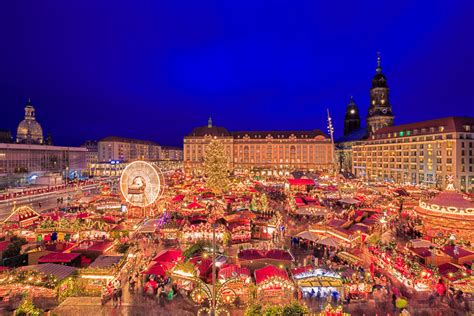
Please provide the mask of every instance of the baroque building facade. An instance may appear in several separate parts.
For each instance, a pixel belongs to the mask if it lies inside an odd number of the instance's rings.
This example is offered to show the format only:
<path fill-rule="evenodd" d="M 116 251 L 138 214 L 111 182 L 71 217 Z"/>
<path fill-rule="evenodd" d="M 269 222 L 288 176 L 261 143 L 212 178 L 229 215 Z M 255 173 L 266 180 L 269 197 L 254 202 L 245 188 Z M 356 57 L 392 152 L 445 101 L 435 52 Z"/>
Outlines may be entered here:
<path fill-rule="evenodd" d="M 400 183 L 422 184 L 442 188 L 446 186 L 448 177 L 453 175 L 456 188 L 466 192 L 474 192 L 474 118 L 462 117 L 448 117 L 438 119 L 382 128 L 373 133 L 368 139 L 355 142 L 352 146 L 352 154 L 353 172 L 357 176 L 376 181 L 392 181 Z"/>
<path fill-rule="evenodd" d="M 441 188 L 445 187 L 448 177 L 454 177 L 456 188 L 468 192 L 473 192 L 474 186 L 473 160 L 474 118 L 458 117 L 450 117 L 401 125 L 393 125 L 394 119 L 386 76 L 382 72 L 380 56 L 378 56 L 376 72 L 373 78 L 370 93 L 370 104 L 366 119 L 366 128 L 360 128 L 357 106 L 352 98 L 347 107 L 344 123 L 344 134 L 337 142 L 336 153 L 340 171 L 349 171 L 358 177 L 364 178 L 370 181 L 390 181 L 401 183 L 421 184 Z"/>
<path fill-rule="evenodd" d="M 160 160 L 160 153 L 161 149 L 160 145 L 154 142 L 114 136 L 109 136 L 102 139 L 98 143 L 98 162 L 109 162 L 113 161 L 124 162 L 130 162 L 135 160 L 156 161 Z"/>
<path fill-rule="evenodd" d="M 186 172 L 195 172 L 201 170 L 204 159 L 206 146 L 212 139 L 217 139 L 224 144 L 230 169 L 237 171 L 251 171 L 263 174 L 286 175 L 293 171 L 308 171 L 329 170 L 333 165 L 333 154 L 331 142 L 327 135 L 318 130 L 300 131 L 247 131 L 229 132 L 226 128 L 213 125 L 210 118 L 207 126 L 197 127 L 184 138 L 184 168 Z"/>

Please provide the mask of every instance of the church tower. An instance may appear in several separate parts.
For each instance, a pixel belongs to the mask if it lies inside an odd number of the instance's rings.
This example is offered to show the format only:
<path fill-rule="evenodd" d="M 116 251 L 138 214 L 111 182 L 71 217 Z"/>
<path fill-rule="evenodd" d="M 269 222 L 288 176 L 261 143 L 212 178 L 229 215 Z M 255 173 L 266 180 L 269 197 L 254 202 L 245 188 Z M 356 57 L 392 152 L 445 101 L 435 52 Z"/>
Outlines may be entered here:
<path fill-rule="evenodd" d="M 380 53 L 377 59 L 377 64 L 376 73 L 372 81 L 372 87 L 370 90 L 370 101 L 369 112 L 367 118 L 367 125 L 368 133 L 371 134 L 381 128 L 393 125 L 394 117 L 392 113 L 392 110 L 389 99 L 389 90 L 386 78 L 382 72 Z"/>
<path fill-rule="evenodd" d="M 358 109 L 356 104 L 352 96 L 351 96 L 349 102 L 347 106 L 346 111 L 344 122 L 344 136 L 346 136 L 354 131 L 358 130 L 360 127 L 360 118 Z"/>

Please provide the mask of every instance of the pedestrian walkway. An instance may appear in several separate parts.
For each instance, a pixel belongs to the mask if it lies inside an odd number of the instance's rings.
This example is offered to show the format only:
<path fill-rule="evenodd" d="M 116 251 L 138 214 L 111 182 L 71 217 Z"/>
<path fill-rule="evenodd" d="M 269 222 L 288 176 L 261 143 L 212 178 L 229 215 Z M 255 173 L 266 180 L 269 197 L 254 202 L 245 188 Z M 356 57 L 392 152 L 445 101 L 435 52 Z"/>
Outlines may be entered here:
<path fill-rule="evenodd" d="M 128 316 L 137 315 L 161 315 L 165 316 L 170 315 L 177 315 L 190 316 L 196 313 L 193 309 L 189 310 L 187 304 L 183 304 L 183 300 L 179 298 L 172 302 L 168 302 L 164 307 L 160 307 L 157 302 L 144 300 L 141 296 L 137 294 L 136 298 L 140 297 L 139 299 L 128 301 L 124 301 L 120 307 L 113 307 L 110 301 L 103 306 L 101 304 L 101 299 L 98 297 L 72 297 L 68 298 L 60 305 L 51 312 L 56 315 L 73 316 L 82 316 L 86 315 L 91 316 L 96 315 L 100 316 L 119 315 Z"/>

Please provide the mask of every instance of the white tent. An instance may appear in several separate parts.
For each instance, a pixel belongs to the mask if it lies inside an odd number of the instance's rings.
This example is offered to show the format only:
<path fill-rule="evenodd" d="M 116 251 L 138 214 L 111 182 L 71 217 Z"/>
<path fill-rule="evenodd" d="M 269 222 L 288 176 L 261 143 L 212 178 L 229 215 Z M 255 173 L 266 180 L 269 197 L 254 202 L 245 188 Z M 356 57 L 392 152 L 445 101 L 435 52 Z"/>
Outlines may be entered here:
<path fill-rule="evenodd" d="M 309 210 L 305 208 L 298 208 L 297 210 L 297 214 L 300 215 L 312 215 L 312 212 Z"/>
<path fill-rule="evenodd" d="M 410 242 L 414 249 L 415 248 L 428 248 L 433 245 L 430 241 L 421 239 L 412 239 L 414 240 L 410 240 Z"/>
<path fill-rule="evenodd" d="M 342 203 L 346 204 L 350 204 L 352 205 L 361 203 L 362 202 L 356 199 L 350 198 L 343 198 L 345 199 L 340 199 L 339 202 Z"/>
<path fill-rule="evenodd" d="M 316 234 L 309 231 L 304 231 L 296 235 L 297 237 L 305 239 L 312 241 L 316 241 L 319 240 L 319 236 Z"/>
<path fill-rule="evenodd" d="M 331 237 L 326 237 L 318 241 L 319 244 L 325 245 L 331 247 L 337 247 L 339 246 L 339 242 L 335 239 Z"/>

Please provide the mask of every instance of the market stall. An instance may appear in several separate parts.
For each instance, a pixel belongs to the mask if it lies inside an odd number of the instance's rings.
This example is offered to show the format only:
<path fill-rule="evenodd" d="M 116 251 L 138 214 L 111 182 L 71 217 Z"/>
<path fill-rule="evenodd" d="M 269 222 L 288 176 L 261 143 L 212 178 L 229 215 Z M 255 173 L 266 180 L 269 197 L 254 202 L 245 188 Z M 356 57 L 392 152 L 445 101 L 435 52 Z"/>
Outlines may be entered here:
<path fill-rule="evenodd" d="M 279 267 L 290 267 L 293 261 L 294 263 L 294 258 L 290 251 L 285 250 L 281 249 L 272 249 L 267 251 L 258 249 L 243 249 L 238 252 L 237 257 L 237 261 L 240 265 L 248 267 L 252 269 L 259 268 L 263 267 L 269 264 L 275 265 Z"/>
<path fill-rule="evenodd" d="M 252 282 L 251 274 L 249 269 L 244 267 L 240 267 L 236 265 L 232 264 L 219 270 L 218 275 L 218 279 L 219 283 L 223 284 L 227 282 L 228 287 L 232 289 L 234 292 L 244 304 L 248 301 L 249 297 L 249 286 Z M 234 280 L 234 282 L 228 282 L 230 280 Z"/>
<path fill-rule="evenodd" d="M 84 286 L 86 290 L 94 292 L 99 293 L 102 287 L 117 277 L 119 272 L 122 268 L 126 261 L 123 255 L 100 255 L 87 267 L 79 271 L 80 278 L 84 279 Z"/>
<path fill-rule="evenodd" d="M 195 242 L 199 240 L 213 240 L 213 229 L 210 223 L 201 223 L 193 225 L 193 224 L 184 226 L 182 232 L 182 237 L 184 241 L 191 243 Z M 222 242 L 226 229 L 224 225 L 218 225 L 215 231 L 216 240 Z"/>
<path fill-rule="evenodd" d="M 269 265 L 263 268 L 255 270 L 254 275 L 257 288 L 257 299 L 265 303 L 270 303 L 277 304 L 286 303 L 292 300 L 295 289 L 295 286 L 285 270 L 276 267 L 272 265 Z"/>
<path fill-rule="evenodd" d="M 343 298 L 344 296 L 343 285 L 341 276 L 337 273 L 332 271 L 313 267 L 314 266 L 307 266 L 296 268 L 291 270 L 291 274 L 297 285 L 303 293 L 303 297 L 307 298 L 318 297 L 322 298 L 324 297 L 337 295 L 339 297 Z"/>

